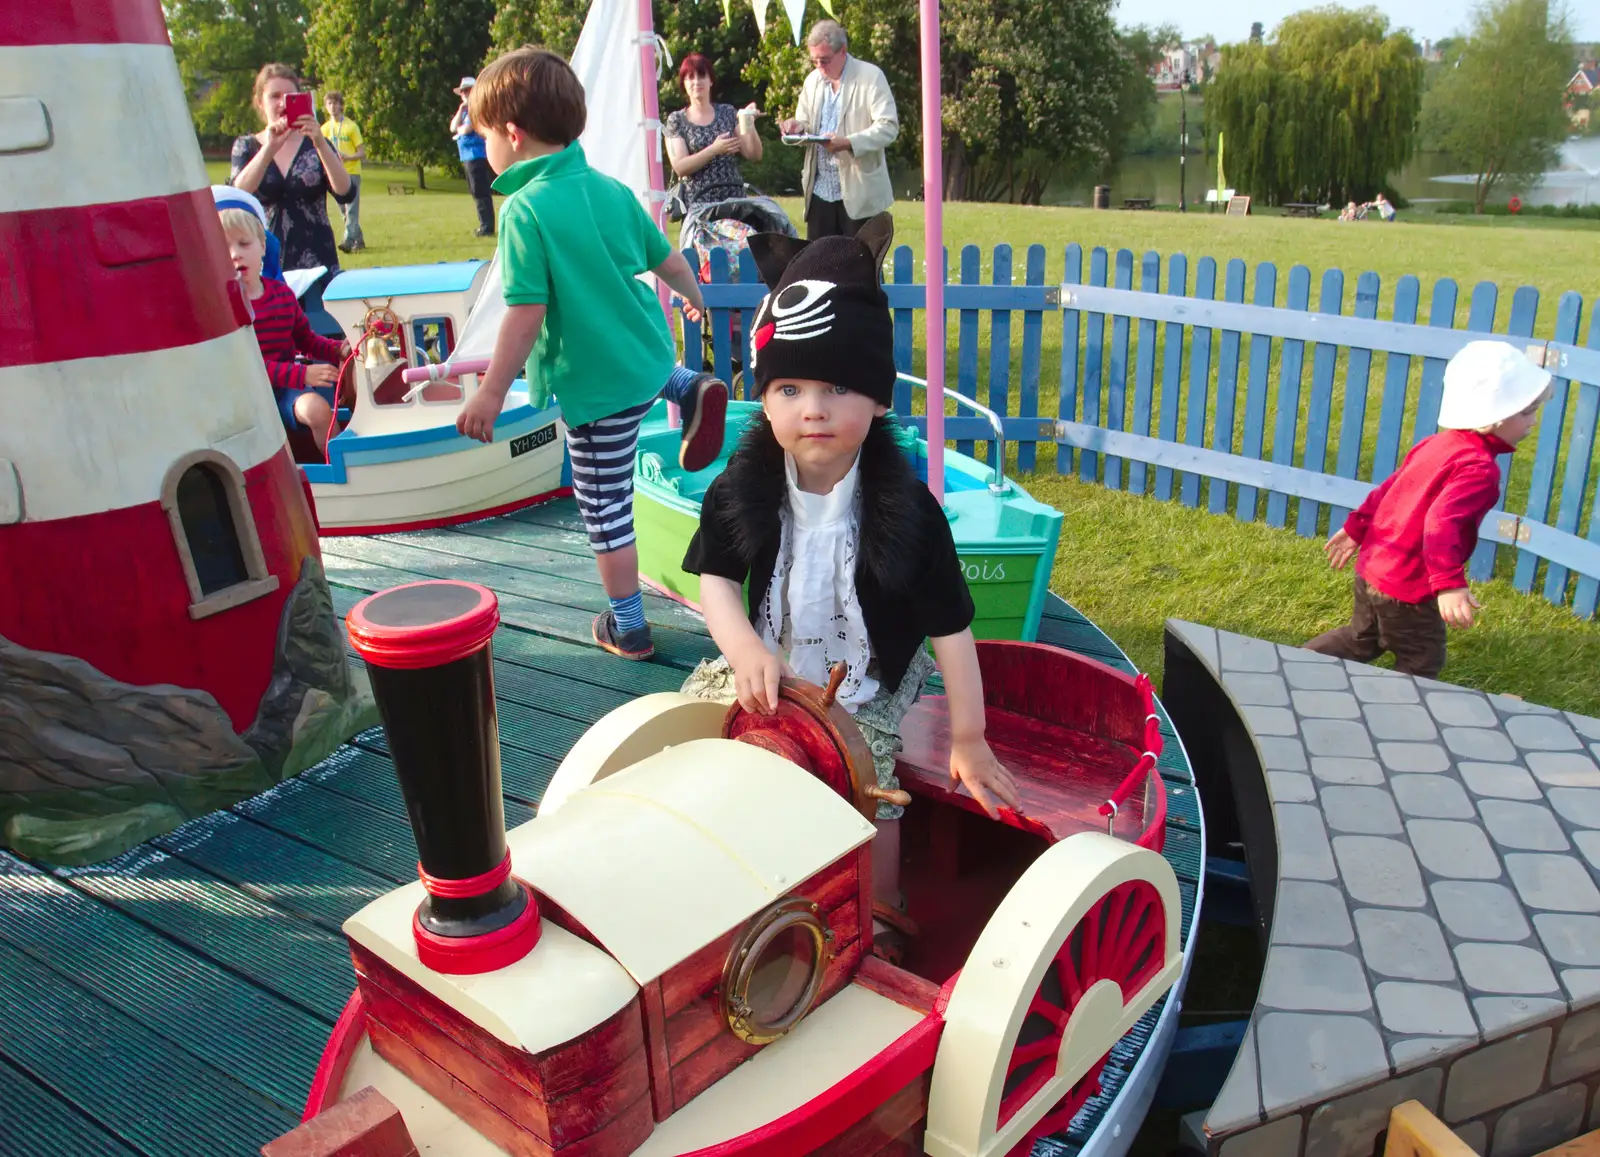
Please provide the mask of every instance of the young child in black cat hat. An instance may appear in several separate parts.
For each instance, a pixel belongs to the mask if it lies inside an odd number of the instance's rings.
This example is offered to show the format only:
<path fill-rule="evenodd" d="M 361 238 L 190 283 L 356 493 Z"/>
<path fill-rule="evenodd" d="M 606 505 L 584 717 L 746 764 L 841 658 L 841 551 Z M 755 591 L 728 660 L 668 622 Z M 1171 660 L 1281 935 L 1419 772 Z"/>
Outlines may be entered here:
<path fill-rule="evenodd" d="M 916 474 L 889 409 L 895 382 L 892 324 L 879 272 L 894 229 L 886 213 L 867 223 L 855 238 L 831 237 L 807 243 L 771 233 L 752 237 L 749 245 L 770 291 L 755 316 L 751 360 L 762 410 L 703 500 L 700 524 L 682 566 L 701 577 L 701 608 L 723 658 L 701 664 L 683 687 L 692 695 L 738 702 L 747 710 L 770 714 L 777 705 L 779 679 L 787 671 L 824 686 L 835 663 L 849 668 L 836 701 L 850 711 L 869 743 L 880 787 L 894 788 L 900 724 L 936 667 L 922 645 L 930 638 L 949 700 L 952 735 L 950 772 L 991 815 L 1017 804 L 1015 784 L 986 743 L 983 692 L 971 625 L 975 612 L 944 511 Z M 875 907 L 889 924 L 905 929 L 898 883 L 900 807 L 880 802 L 874 852 Z M 878 931 L 884 954 L 895 955 L 895 936 Z M 749 579 L 749 607 L 741 587 Z"/>

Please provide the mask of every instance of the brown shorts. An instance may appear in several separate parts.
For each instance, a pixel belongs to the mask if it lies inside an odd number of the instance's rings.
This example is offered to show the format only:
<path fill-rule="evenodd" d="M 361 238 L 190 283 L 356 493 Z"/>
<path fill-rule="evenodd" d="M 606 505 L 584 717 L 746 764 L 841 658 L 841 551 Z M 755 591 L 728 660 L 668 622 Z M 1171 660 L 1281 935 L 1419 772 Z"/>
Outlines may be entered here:
<path fill-rule="evenodd" d="M 1350 624 L 1321 634 L 1303 645 L 1306 649 L 1354 661 L 1369 662 L 1386 651 L 1395 654 L 1395 669 L 1402 673 L 1431 678 L 1437 677 L 1446 662 L 1446 626 L 1438 609 L 1437 596 L 1415 603 L 1402 602 L 1370 587 L 1359 574 L 1354 581 L 1354 605 Z"/>

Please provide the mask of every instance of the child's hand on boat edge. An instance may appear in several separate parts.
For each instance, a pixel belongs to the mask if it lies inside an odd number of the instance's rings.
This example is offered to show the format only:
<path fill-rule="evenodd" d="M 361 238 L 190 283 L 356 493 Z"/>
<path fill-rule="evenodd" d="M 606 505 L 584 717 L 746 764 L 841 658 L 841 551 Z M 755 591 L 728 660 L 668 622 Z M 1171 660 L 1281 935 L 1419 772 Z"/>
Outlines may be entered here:
<path fill-rule="evenodd" d="M 952 742 L 950 761 L 950 786 L 953 791 L 958 783 L 963 785 L 991 818 L 999 819 L 1001 807 L 1021 813 L 1015 779 L 998 761 L 985 739 L 980 738 Z"/>

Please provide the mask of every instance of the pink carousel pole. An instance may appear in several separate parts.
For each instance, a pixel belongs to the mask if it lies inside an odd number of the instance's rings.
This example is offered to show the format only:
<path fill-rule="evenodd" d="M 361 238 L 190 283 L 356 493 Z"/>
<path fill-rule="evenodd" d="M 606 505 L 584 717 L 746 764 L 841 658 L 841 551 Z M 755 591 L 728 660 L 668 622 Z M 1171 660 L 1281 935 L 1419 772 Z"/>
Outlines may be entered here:
<path fill-rule="evenodd" d="M 660 116 L 656 69 L 656 47 L 654 35 L 652 0 L 638 0 L 638 21 L 641 80 L 645 126 L 646 154 L 650 188 L 650 217 L 665 234 L 665 183 L 661 155 Z M 670 334 L 676 330 L 670 290 L 664 282 L 656 279 L 658 299 L 665 315 Z M 669 428 L 681 427 L 681 413 L 676 403 L 668 402 L 667 415 Z M 685 348 L 685 360 L 687 364 L 689 350 Z"/>
<path fill-rule="evenodd" d="M 945 338 L 943 234 L 942 223 L 942 135 L 939 0 L 920 0 L 926 292 L 928 486 L 937 500 L 943 501 Z"/>
<path fill-rule="evenodd" d="M 654 39 L 652 0 L 638 0 L 639 57 L 645 125 L 646 151 L 650 190 L 649 212 L 653 221 L 665 232 L 665 187 L 659 125 L 659 105 L 656 72 L 656 47 Z M 673 320 L 668 287 L 657 280 L 658 296 L 671 329 Z"/>

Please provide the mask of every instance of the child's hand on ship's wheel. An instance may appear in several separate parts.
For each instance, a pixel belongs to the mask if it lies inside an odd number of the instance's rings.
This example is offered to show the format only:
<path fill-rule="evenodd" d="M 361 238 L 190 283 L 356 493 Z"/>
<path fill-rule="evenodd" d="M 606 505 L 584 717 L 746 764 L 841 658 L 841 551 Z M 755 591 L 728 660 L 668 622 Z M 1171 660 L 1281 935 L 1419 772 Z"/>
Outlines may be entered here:
<path fill-rule="evenodd" d="M 765 715 L 775 714 L 779 700 L 779 684 L 784 672 L 784 663 L 762 644 L 753 646 L 736 660 L 730 659 L 734 669 L 736 695 L 741 706 L 748 712 Z"/>
<path fill-rule="evenodd" d="M 980 739 L 953 743 L 950 760 L 950 785 L 952 789 L 959 783 L 965 785 L 970 793 L 991 818 L 998 819 L 1001 807 L 1019 810 L 1016 783 L 1012 776 L 999 762 L 985 740 Z"/>

